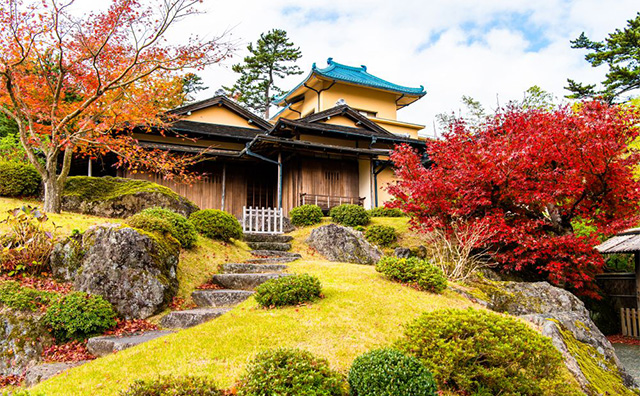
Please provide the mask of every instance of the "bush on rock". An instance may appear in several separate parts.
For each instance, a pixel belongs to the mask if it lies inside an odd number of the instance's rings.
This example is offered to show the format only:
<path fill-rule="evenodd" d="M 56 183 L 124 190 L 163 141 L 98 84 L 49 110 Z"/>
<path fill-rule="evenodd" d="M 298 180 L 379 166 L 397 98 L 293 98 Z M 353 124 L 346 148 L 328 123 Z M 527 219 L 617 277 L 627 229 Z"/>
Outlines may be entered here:
<path fill-rule="evenodd" d="M 49 305 L 57 299 L 59 295 L 53 292 L 42 291 L 27 287 L 22 287 L 18 282 L 12 281 L 8 281 L 0 284 L 0 306 L 6 307 L 23 311 L 36 311 L 42 307 Z"/>
<path fill-rule="evenodd" d="M 213 209 L 205 209 L 194 212 L 190 215 L 189 219 L 194 226 L 198 233 L 204 236 L 215 240 L 219 240 L 227 242 L 233 239 L 241 239 L 243 234 L 241 225 L 234 216 L 224 211 Z"/>
<path fill-rule="evenodd" d="M 418 358 L 433 374 L 441 390 L 448 390 L 459 394 L 495 395 L 573 395 L 578 394 L 570 384 L 564 381 L 562 369 L 563 365 L 562 357 L 551 341 L 520 320 L 488 311 L 470 308 L 466 310 L 454 309 L 440 310 L 426 313 L 406 326 L 404 336 L 396 345 L 402 351 Z"/>
<path fill-rule="evenodd" d="M 33 165 L 21 162 L 5 161 L 0 161 L 0 196 L 19 197 L 33 196 L 37 194 L 41 183 L 41 177 Z"/>
<path fill-rule="evenodd" d="M 318 278 L 314 276 L 306 274 L 287 276 L 270 280 L 262 284 L 256 288 L 255 299 L 262 307 L 277 307 L 295 305 L 304 303 L 314 301 L 321 297 L 321 284 Z"/>
<path fill-rule="evenodd" d="M 105 300 L 100 296 L 92 295 L 82 292 L 73 292 L 63 297 L 52 304 L 47 310 L 43 318 L 45 325 L 49 327 L 51 332 L 58 341 L 65 341 L 81 339 L 85 339 L 93 335 L 99 334 L 116 324 L 115 320 L 116 316 L 111 304 Z"/>
<path fill-rule="evenodd" d="M 397 241 L 396 229 L 390 226 L 380 225 L 373 225 L 366 230 L 365 234 L 365 238 L 370 242 L 382 247 L 389 246 Z"/>
<path fill-rule="evenodd" d="M 392 280 L 404 283 L 414 284 L 424 291 L 436 293 L 440 293 L 446 289 L 447 285 L 447 280 L 442 270 L 426 261 L 413 257 L 408 258 L 384 257 L 376 264 L 376 271 L 380 272 Z"/>
<path fill-rule="evenodd" d="M 406 215 L 401 209 L 395 208 L 378 207 L 368 210 L 369 217 L 405 217 Z"/>
<path fill-rule="evenodd" d="M 135 228 L 139 228 L 151 232 L 158 232 L 162 234 L 169 234 L 179 242 L 181 247 L 188 249 L 194 246 L 197 239 L 197 232 L 193 224 L 185 217 L 173 211 L 162 208 L 157 207 L 146 209 L 132 216 L 127 219 L 127 224 Z"/>
<path fill-rule="evenodd" d="M 351 396 L 436 396 L 437 388 L 433 376 L 423 364 L 416 358 L 393 349 L 381 349 L 368 352 L 355 359 L 348 374 L 348 380 L 351 390 Z"/>
<path fill-rule="evenodd" d="M 223 392 L 219 390 L 215 383 L 209 379 L 191 376 L 181 377 L 164 376 L 151 380 L 137 380 L 125 390 L 120 392 L 119 396 L 191 396 L 195 395 L 202 396 L 222 396 Z"/>
<path fill-rule="evenodd" d="M 247 371 L 241 379 L 238 391 L 238 396 L 264 396 L 268 395 L 289 396 L 344 396 L 345 392 L 341 375 L 330 369 L 327 360 L 314 357 L 311 353 L 302 350 L 281 348 L 263 352 L 257 355 L 248 367 Z"/>
<path fill-rule="evenodd" d="M 332 220 L 336 223 L 351 227 L 367 225 L 370 220 L 369 215 L 365 209 L 361 206 L 353 204 L 342 204 L 344 205 L 337 206 L 331 209 L 330 214 Z"/>
<path fill-rule="evenodd" d="M 289 213 L 291 223 L 295 226 L 308 226 L 320 223 L 322 220 L 323 215 L 322 211 L 320 207 L 316 205 L 302 205 L 292 209 Z"/>

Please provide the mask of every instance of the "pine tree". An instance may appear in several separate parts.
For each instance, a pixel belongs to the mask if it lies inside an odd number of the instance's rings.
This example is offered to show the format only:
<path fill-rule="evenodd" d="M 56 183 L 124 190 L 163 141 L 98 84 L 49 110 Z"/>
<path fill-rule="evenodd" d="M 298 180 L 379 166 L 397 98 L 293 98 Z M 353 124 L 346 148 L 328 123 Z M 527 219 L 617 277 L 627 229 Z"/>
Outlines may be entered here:
<path fill-rule="evenodd" d="M 233 65 L 232 70 L 241 75 L 232 87 L 224 87 L 231 96 L 238 96 L 238 101 L 258 113 L 264 114 L 265 118 L 269 118 L 269 107 L 272 97 L 285 92 L 276 85 L 276 79 L 281 79 L 291 75 L 301 74 L 302 70 L 296 65 L 291 63 L 297 61 L 301 56 L 300 48 L 295 46 L 288 38 L 286 31 L 279 29 L 274 29 L 261 34 L 255 45 L 251 43 L 246 47 L 251 54 L 243 59 L 243 63 Z"/>

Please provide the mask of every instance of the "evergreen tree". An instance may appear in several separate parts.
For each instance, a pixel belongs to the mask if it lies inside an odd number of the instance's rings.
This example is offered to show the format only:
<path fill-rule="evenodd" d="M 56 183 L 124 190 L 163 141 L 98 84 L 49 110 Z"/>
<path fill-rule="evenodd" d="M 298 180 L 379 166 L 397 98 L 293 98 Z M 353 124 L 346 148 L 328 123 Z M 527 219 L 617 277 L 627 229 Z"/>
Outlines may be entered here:
<path fill-rule="evenodd" d="M 182 87 L 183 100 L 183 104 L 187 104 L 196 100 L 195 95 L 200 91 L 207 90 L 208 86 L 204 86 L 204 84 L 201 77 L 194 73 L 188 73 L 181 77 Z"/>
<path fill-rule="evenodd" d="M 302 70 L 296 65 L 291 63 L 297 61 L 301 56 L 301 51 L 288 39 L 286 31 L 279 29 L 273 29 L 268 32 L 261 34 L 255 45 L 251 42 L 247 48 L 251 55 L 244 57 L 243 63 L 233 65 L 232 70 L 241 75 L 234 85 L 224 89 L 232 96 L 237 96 L 239 101 L 256 112 L 264 114 L 265 118 L 269 118 L 269 105 L 273 96 L 283 94 L 285 92 L 276 85 L 276 79 L 281 79 L 287 76 L 301 74 Z"/>
<path fill-rule="evenodd" d="M 609 68 L 606 78 L 602 83 L 603 89 L 598 91 L 595 84 L 583 84 L 568 78 L 568 84 L 565 88 L 572 92 L 567 98 L 601 97 L 610 102 L 621 100 L 620 95 L 640 88 L 640 11 L 634 19 L 627 21 L 627 27 L 622 30 L 617 29 L 602 42 L 591 41 L 584 32 L 575 40 L 571 41 L 572 48 L 586 49 L 590 51 L 584 58 L 594 67 L 606 64 Z"/>

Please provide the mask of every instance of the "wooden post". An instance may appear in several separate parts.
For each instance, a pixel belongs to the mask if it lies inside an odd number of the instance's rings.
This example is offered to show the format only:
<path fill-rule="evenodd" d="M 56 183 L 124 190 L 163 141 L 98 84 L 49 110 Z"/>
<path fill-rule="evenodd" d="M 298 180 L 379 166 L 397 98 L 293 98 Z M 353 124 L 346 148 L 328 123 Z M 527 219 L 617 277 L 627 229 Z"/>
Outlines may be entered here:
<path fill-rule="evenodd" d="M 280 151 L 278 154 L 278 176 L 277 183 L 278 181 L 277 190 L 277 195 L 278 193 L 277 202 L 278 208 L 282 208 L 282 193 L 283 195 L 282 186 L 282 165 L 282 156 Z"/>
<path fill-rule="evenodd" d="M 222 178 L 222 184 L 221 203 L 221 210 L 225 211 L 225 206 L 226 186 L 226 163 L 223 163 Z"/>
<path fill-rule="evenodd" d="M 640 310 L 640 252 L 636 251 L 635 253 L 634 251 L 635 265 L 635 271 L 636 291 L 636 310 Z"/>
<path fill-rule="evenodd" d="M 88 176 L 91 177 L 92 177 L 92 160 L 89 156 L 88 165 Z"/>

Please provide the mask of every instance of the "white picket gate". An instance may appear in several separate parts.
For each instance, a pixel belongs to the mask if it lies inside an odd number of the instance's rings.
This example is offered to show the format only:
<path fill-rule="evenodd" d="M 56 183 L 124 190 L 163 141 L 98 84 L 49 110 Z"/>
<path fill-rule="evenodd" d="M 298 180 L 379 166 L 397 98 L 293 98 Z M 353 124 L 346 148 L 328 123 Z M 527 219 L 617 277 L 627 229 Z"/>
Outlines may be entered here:
<path fill-rule="evenodd" d="M 243 206 L 242 226 L 244 233 L 278 234 L 283 234 L 283 213 L 282 208 L 256 208 Z"/>

